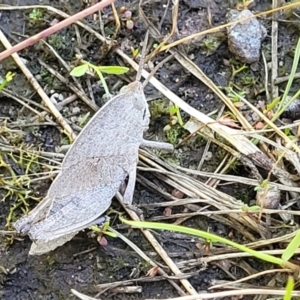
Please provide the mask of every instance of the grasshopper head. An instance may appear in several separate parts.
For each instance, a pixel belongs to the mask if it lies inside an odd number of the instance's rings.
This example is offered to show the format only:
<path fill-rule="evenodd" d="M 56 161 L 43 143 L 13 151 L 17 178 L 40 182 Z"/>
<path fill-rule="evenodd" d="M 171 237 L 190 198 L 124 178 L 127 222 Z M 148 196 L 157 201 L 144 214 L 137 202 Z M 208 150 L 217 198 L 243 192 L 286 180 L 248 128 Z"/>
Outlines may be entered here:
<path fill-rule="evenodd" d="M 150 114 L 148 104 L 145 96 L 143 90 L 143 86 L 141 82 L 136 81 L 123 88 L 122 88 L 121 92 L 125 94 L 130 100 L 133 106 L 133 112 L 138 120 L 141 124 L 145 130 L 147 129 L 150 121 Z"/>

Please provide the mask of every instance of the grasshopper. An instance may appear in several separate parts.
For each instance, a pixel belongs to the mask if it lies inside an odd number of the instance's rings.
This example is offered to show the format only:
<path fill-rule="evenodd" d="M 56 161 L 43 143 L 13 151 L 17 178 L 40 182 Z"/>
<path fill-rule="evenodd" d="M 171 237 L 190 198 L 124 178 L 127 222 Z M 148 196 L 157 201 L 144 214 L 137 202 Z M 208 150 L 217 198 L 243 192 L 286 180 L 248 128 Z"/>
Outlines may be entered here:
<path fill-rule="evenodd" d="M 38 255 L 51 251 L 72 239 L 75 234 L 88 227 L 110 207 L 113 198 L 126 178 L 128 178 L 127 186 L 123 197 L 125 204 L 131 205 L 135 187 L 139 146 L 145 146 L 171 150 L 173 145 L 144 140 L 143 134 L 148 128 L 150 120 L 150 114 L 146 98 L 143 92 L 143 85 L 138 80 L 123 88 L 122 92 L 111 99 L 97 112 L 80 133 L 63 160 L 61 171 L 53 182 L 45 198 L 29 213 L 16 222 L 14 226 L 18 233 L 29 236 L 33 242 L 29 254 Z"/>

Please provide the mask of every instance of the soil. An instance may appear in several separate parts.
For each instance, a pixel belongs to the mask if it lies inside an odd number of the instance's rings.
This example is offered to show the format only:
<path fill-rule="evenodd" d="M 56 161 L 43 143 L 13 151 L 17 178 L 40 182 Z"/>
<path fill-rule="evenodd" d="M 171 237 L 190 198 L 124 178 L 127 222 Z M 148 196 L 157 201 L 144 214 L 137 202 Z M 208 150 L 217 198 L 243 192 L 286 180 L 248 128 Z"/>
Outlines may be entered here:
<path fill-rule="evenodd" d="M 61 247 L 43 256 L 27 256 L 31 243 L 28 237 L 0 237 L 0 294 L 2 300 L 57 299 L 77 299 L 70 291 L 74 289 L 87 295 L 94 296 L 99 292 L 96 285 L 117 281 L 132 280 L 131 286 L 142 286 L 141 292 L 130 294 L 109 290 L 100 295 L 101 299 L 154 299 L 179 297 L 178 293 L 167 280 L 137 282 L 138 277 L 146 277 L 150 267 L 120 239 L 107 237 L 107 246 L 100 245 L 95 238 L 91 238 L 90 230 L 86 230 Z M 29 125 L 37 122 L 33 113 L 20 104 L 0 93 L 0 124 L 5 122 L 8 129 L 15 130 L 13 138 L 5 133 L 1 143 L 7 141 L 12 146 L 24 144 L 49 153 L 58 152 L 69 140 L 56 123 L 44 120 L 41 125 Z M 232 81 L 232 67 L 237 69 L 243 65 L 229 50 L 225 32 L 204 37 L 179 47 L 215 84 L 225 89 Z M 155 75 L 162 83 L 190 105 L 206 114 L 214 113 L 222 107 L 222 102 L 209 88 L 184 69 L 176 60 L 172 59 L 160 68 Z M 69 65 L 73 65 L 78 51 L 87 60 L 97 65 L 118 65 L 123 64 L 112 48 L 108 51 L 100 42 L 80 29 L 81 44 L 78 43 L 75 28 L 71 26 L 46 39 Z M 225 23 L 228 10 L 235 7 L 235 1 L 181 0 L 177 25 L 178 31 L 173 40 Z M 24 39 L 24 35 L 30 36 L 48 27 L 56 15 L 45 11 L 41 20 L 33 20 L 30 14 L 31 10 L 20 10 L 4 11 L 0 10 L 0 28 L 13 45 Z M 37 43 L 19 53 L 26 62 L 28 67 L 48 94 L 56 92 L 66 97 L 72 94 L 68 87 L 49 74 L 38 62 L 38 58 L 46 62 L 58 71 L 62 70 L 57 60 L 42 43 Z M 182 270 L 191 274 L 188 279 L 197 291 L 205 291 L 217 281 L 246 277 L 246 272 L 235 265 L 227 266 L 212 263 L 207 266 L 185 266 Z M 27 204 L 23 206 L 15 193 L 2 200 L 0 207 L 0 228 L 4 229 L 10 212 L 14 207 L 11 223 L 37 204 L 35 199 L 45 196 L 52 179 L 48 177 L 30 184 L 30 196 L 24 198 Z M 116 1 L 117 11 L 123 6 L 132 11 L 133 30 L 127 30 L 124 17 L 121 21 L 121 28 L 116 37 L 116 45 L 130 56 L 132 47 L 136 50 L 144 40 L 146 26 L 138 16 L 136 1 Z M 203 256 L 203 252 L 195 238 L 167 233 L 157 233 L 156 237 L 176 263 Z M 248 68 L 234 77 L 234 83 L 247 93 L 248 100 L 254 103 L 264 100 L 264 66 L 261 56 L 257 69 Z M 279 22 L 278 59 L 282 76 L 290 71 L 293 58 L 291 51 L 296 45 L 298 28 L 292 24 Z M 172 154 L 163 154 L 166 160 L 172 160 L 184 167 L 197 168 L 207 141 L 199 137 L 185 142 Z M 17 72 L 15 78 L 9 85 L 9 89 L 19 96 L 41 103 L 40 99 L 11 58 L 0 61 L 0 76 L 4 77 L 7 71 Z M 166 133 L 163 129 L 169 122 L 170 116 L 160 111 L 152 119 L 148 136 L 177 144 L 189 134 L 177 124 L 172 128 L 172 132 Z M 171 7 L 164 13 L 168 1 L 147 1 L 143 6 L 144 12 L 154 25 L 158 27 L 160 20 L 164 18 L 161 28 L 162 37 L 170 32 L 172 24 Z M 161 262 L 139 230 L 129 230 L 113 218 L 111 225 L 122 233 L 155 260 Z M 227 237 L 234 229 L 207 217 L 195 217 L 182 224 L 190 226 L 196 226 Z M 44 1 L 24 0 L 21 5 L 32 5 L 37 4 L 50 5 L 72 15 L 88 6 L 87 1 Z M 87 112 L 94 113 L 78 98 L 61 111 L 64 117 L 71 121 L 74 131 L 78 127 L 81 119 Z M 253 202 L 255 195 L 253 187 L 239 184 L 221 185 L 217 188 L 247 203 Z M 159 203 L 165 201 L 160 194 L 138 183 L 133 201 L 137 204 Z M 205 161 L 201 170 L 213 172 L 226 154 L 213 144 L 210 148 L 212 158 Z M 259 21 L 267 28 L 267 36 L 261 45 L 268 62 L 271 54 L 271 18 L 265 17 Z M 26 171 L 7 152 L 0 152 L 1 160 L 11 165 L 16 175 L 24 175 Z M 103 13 L 106 35 L 112 35 L 115 27 L 111 8 L 105 8 Z M 104 90 L 95 79 L 90 78 L 97 106 L 104 105 Z M 262 0 L 249 7 L 254 14 L 269 9 L 272 1 Z M 115 76 L 106 76 L 111 93 L 117 93 L 120 87 L 120 79 Z M 145 90 L 146 97 L 162 100 L 160 107 L 169 105 L 149 84 Z M 146 208 L 144 213 L 148 219 L 165 214 L 164 208 Z M 230 173 L 248 176 L 248 170 L 238 164 Z M 59 167 L 61 156 L 51 162 L 45 159 L 40 160 L 55 169 Z M 249 281 L 249 284 L 266 285 L 271 277 L 266 276 L 258 281 Z M 91 26 L 99 30 L 99 23 L 89 16 L 86 21 Z M 132 71 L 132 76 L 121 76 L 123 85 L 135 79 Z M 20 5 L 20 0 L 0 0 L 3 4 Z M 257 270 L 263 267 L 250 258 L 247 263 Z M 156 64 L 165 58 L 167 54 L 160 54 L 152 61 Z M 255 84 L 247 84 L 244 79 L 248 76 L 255 79 Z M 112 205 L 115 210 L 123 211 L 115 199 Z M 0 195 L 4 198 L 8 189 L 4 187 L 0 190 Z M 88 93 L 87 82 L 82 78 L 83 89 Z M 1 175 L 7 176 L 8 169 L 2 166 Z M 173 213 L 182 212 L 184 207 L 174 208 Z M 48 167 L 39 167 L 38 172 L 49 171 Z M 182 117 L 186 122 L 189 117 L 182 111 Z M 211 26 L 208 21 L 208 13 L 211 13 Z M 153 116 L 155 104 L 150 104 Z M 282 19 L 290 17 L 283 14 Z M 155 177 L 148 178 L 157 182 Z M 66 71 L 63 76 L 69 77 Z M 4 50 L 0 43 L 0 51 Z"/>

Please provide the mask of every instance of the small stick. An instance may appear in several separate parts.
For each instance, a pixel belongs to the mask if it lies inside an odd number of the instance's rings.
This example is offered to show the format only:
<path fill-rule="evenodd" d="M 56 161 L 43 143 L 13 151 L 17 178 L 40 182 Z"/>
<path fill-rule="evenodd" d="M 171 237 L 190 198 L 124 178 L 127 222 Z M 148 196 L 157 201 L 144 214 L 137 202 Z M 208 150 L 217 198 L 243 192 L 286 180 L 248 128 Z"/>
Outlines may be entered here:
<path fill-rule="evenodd" d="M 278 76 L 278 22 L 275 14 L 272 19 L 272 28 L 271 35 L 272 39 L 271 43 L 272 47 L 271 58 L 272 65 L 271 78 L 271 86 L 272 98 L 267 100 L 276 99 L 278 96 L 279 91 L 278 86 L 275 85 L 275 81 Z M 273 0 L 272 3 L 272 7 L 273 9 L 278 7 L 279 5 L 278 0 Z M 266 70 L 267 74 L 268 70 Z"/>

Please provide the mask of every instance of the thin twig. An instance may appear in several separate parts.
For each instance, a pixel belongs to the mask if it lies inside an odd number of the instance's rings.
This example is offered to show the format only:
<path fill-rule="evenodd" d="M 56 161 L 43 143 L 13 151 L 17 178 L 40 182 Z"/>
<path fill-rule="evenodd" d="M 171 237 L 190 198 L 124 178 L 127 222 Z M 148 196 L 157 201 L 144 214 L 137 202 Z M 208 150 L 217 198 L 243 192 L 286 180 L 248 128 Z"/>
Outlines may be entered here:
<path fill-rule="evenodd" d="M 278 97 L 278 87 L 279 86 L 275 85 L 275 81 L 278 76 L 278 22 L 276 19 L 276 15 L 278 14 L 273 14 L 272 23 L 272 30 L 271 34 L 272 38 L 271 44 L 272 48 L 271 52 L 272 58 L 271 77 L 271 81 L 272 99 L 274 99 Z M 278 1 L 279 0 L 273 0 L 272 3 L 272 8 L 275 9 L 279 6 Z"/>

